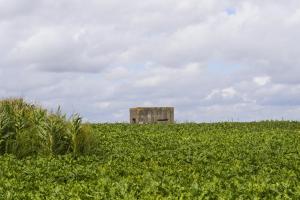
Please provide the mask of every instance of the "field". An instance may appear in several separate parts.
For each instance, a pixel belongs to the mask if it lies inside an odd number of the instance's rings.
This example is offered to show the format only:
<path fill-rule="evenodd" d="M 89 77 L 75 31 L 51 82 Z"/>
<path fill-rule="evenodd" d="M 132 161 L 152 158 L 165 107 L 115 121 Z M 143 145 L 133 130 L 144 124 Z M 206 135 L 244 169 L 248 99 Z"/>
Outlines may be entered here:
<path fill-rule="evenodd" d="M 74 157 L 74 155 L 69 153 L 65 155 L 44 155 L 28 156 L 20 159 L 8 154 L 0 156 L 0 199 L 300 199 L 300 122 L 268 122 L 238 123 L 186 124 L 160 125 L 99 124 L 89 125 L 94 134 L 93 145 L 88 154 Z"/>

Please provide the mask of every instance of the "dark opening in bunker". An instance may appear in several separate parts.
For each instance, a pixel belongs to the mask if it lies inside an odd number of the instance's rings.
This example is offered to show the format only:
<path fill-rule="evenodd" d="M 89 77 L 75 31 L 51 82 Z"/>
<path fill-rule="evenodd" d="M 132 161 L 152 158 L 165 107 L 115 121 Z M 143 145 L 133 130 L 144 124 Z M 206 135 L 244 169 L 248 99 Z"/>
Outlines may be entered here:
<path fill-rule="evenodd" d="M 136 119 L 134 118 L 132 119 L 133 123 L 136 123 Z"/>
<path fill-rule="evenodd" d="M 156 121 L 168 121 L 168 119 L 159 119 Z"/>

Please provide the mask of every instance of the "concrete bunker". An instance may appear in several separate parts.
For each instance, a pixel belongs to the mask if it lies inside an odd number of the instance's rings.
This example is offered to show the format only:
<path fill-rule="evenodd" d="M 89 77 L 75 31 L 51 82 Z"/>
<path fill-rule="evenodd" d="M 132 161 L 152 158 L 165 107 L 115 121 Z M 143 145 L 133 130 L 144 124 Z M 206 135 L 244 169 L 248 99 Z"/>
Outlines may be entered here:
<path fill-rule="evenodd" d="M 174 123 L 174 107 L 138 107 L 134 108 L 130 108 L 130 123 L 133 124 L 141 124 L 160 123 Z"/>

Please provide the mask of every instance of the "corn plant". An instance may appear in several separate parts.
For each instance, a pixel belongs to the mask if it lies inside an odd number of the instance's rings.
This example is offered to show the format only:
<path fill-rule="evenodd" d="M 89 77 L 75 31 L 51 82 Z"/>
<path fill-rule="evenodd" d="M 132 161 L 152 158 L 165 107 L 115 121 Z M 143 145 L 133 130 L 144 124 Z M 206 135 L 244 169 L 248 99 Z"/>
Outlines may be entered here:
<path fill-rule="evenodd" d="M 81 132 L 82 124 L 82 118 L 77 114 L 75 114 L 72 119 L 71 123 L 71 127 L 70 132 L 72 140 L 72 145 L 73 155 L 76 156 L 78 152 L 78 143 L 79 143 L 78 139 Z"/>
<path fill-rule="evenodd" d="M 48 147 L 51 152 L 58 154 L 68 151 L 69 147 L 67 135 L 66 130 L 67 132 L 67 124 L 61 116 L 51 115 L 48 120 L 46 126 L 46 135 L 45 135 Z"/>
<path fill-rule="evenodd" d="M 8 137 L 6 132 L 5 131 L 7 128 L 9 124 L 9 119 L 6 117 L 4 113 L 0 113 L 0 153 L 4 153 L 3 145 L 5 145 L 6 139 Z"/>
<path fill-rule="evenodd" d="M 55 113 L 50 112 L 35 105 L 26 103 L 23 99 L 6 99 L 1 101 L 0 102 L 0 154 L 10 153 L 22 157 L 29 155 L 40 154 L 46 154 L 50 155 L 57 154 L 65 154 L 71 152 L 75 155 L 79 154 L 78 145 L 79 135 L 83 141 L 88 141 L 83 138 L 86 135 L 82 134 L 82 123 L 81 119 L 78 115 L 70 120 L 67 120 L 66 115 L 61 113 L 60 106 Z"/>

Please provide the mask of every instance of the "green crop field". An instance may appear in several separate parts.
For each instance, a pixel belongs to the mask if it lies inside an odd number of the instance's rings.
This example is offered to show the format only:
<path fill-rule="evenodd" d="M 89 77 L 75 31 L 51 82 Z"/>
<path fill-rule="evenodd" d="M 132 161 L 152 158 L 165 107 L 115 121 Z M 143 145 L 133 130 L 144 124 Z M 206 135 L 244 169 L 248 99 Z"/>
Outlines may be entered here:
<path fill-rule="evenodd" d="M 185 124 L 163 125 L 95 124 L 89 125 L 93 136 L 88 152 L 75 156 L 72 150 L 64 154 L 46 154 L 39 153 L 19 158 L 18 155 L 5 153 L 0 158 L 0 199 L 300 199 L 300 122 L 267 122 L 239 123 Z"/>

